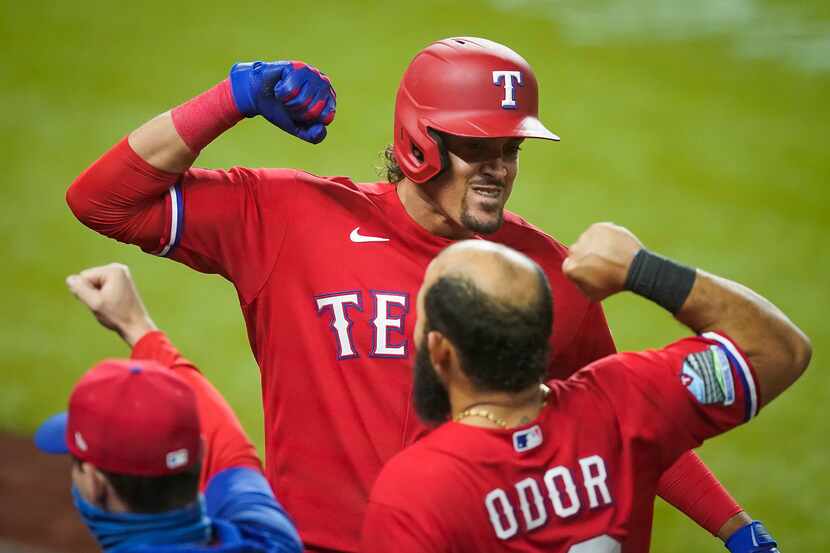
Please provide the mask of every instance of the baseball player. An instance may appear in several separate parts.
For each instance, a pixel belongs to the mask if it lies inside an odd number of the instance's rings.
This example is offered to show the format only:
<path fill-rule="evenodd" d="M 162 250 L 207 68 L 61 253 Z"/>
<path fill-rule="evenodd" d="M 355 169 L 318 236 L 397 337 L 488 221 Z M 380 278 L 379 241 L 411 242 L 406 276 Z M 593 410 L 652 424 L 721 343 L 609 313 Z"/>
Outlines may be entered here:
<path fill-rule="evenodd" d="M 117 332 L 132 348 L 131 359 L 108 359 L 97 364 L 80 379 L 70 395 L 68 411 L 48 419 L 34 435 L 37 446 L 48 453 L 72 454 L 72 494 L 79 514 L 104 551 L 122 553 L 206 552 L 251 553 L 301 552 L 302 546 L 293 524 L 276 499 L 262 472 L 260 460 L 229 405 L 190 361 L 184 359 L 148 316 L 125 265 L 111 265 L 89 269 L 67 279 L 70 290 L 90 309 L 102 325 Z"/>
<path fill-rule="evenodd" d="M 141 126 L 91 165 L 69 188 L 66 199 L 79 220 L 100 233 L 202 271 L 221 274 L 236 286 L 251 345 L 262 374 L 267 476 L 296 520 L 306 548 L 356 551 L 369 490 L 381 467 L 391 456 L 427 433 L 410 406 L 412 382 L 408 359 L 413 350 L 414 300 L 427 264 L 454 240 L 484 236 L 524 252 L 543 268 L 557 297 L 549 376 L 562 378 L 615 350 L 601 306 L 586 299 L 560 272 L 567 248 L 504 207 L 516 177 L 520 144 L 526 138 L 559 139 L 538 120 L 538 86 L 529 64 L 509 48 L 484 39 L 464 37 L 438 41 L 417 55 L 404 74 L 397 96 L 389 182 L 357 183 L 345 177 L 321 177 L 293 169 L 204 170 L 190 167 L 202 148 L 241 119 L 260 115 L 283 130 L 311 143 L 323 140 L 337 106 L 329 78 L 304 62 L 244 63 L 233 65 L 228 78 L 204 93 Z M 751 521 L 694 454 L 687 454 L 661 478 L 660 494 L 708 530 L 725 538 Z"/>
<path fill-rule="evenodd" d="M 526 256 L 504 246 L 484 241 L 464 241 L 447 248 L 430 265 L 417 300 L 420 315 L 416 325 L 415 406 L 423 420 L 444 425 L 392 459 L 383 469 L 375 484 L 364 524 L 362 552 L 473 553 L 496 551 L 576 553 L 648 552 L 648 526 L 634 522 L 640 512 L 651 512 L 659 476 L 679 455 L 703 441 L 747 421 L 794 382 L 807 367 L 811 353 L 810 341 L 781 311 L 755 293 L 735 283 L 675 263 L 650 252 L 626 229 L 601 223 L 584 232 L 564 262 L 564 273 L 596 301 L 628 288 L 664 306 L 696 334 L 658 350 L 610 355 L 584 368 L 569 379 L 544 383 L 552 320 L 551 295 L 543 270 Z M 757 521 L 730 539 L 749 551 L 778 551 L 774 541 Z"/>

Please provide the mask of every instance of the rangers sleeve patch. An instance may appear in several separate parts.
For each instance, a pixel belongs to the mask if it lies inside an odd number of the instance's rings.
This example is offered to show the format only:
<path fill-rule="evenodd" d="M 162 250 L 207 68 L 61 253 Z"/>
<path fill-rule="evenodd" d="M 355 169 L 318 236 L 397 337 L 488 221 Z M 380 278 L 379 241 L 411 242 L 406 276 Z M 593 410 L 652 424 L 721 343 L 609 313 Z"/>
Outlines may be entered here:
<path fill-rule="evenodd" d="M 685 358 L 680 376 L 681 382 L 697 400 L 700 403 L 705 405 L 718 404 L 725 406 L 733 405 L 735 398 L 735 386 L 731 366 L 727 357 L 720 347 L 712 345 L 703 351 L 690 354 Z"/>

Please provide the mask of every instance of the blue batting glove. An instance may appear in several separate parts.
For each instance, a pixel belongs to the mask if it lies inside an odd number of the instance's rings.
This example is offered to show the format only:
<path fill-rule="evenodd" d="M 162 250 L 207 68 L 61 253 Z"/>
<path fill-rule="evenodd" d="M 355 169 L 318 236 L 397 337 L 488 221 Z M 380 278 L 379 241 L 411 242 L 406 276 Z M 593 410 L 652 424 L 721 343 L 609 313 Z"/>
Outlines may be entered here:
<path fill-rule="evenodd" d="M 771 536 L 764 526 L 759 520 L 746 525 L 737 531 L 724 543 L 731 553 L 780 553 L 777 547 L 777 543 Z"/>
<path fill-rule="evenodd" d="M 334 119 L 336 108 L 336 94 L 329 79 L 315 68 L 299 61 L 287 61 L 267 62 L 257 61 L 249 63 L 237 63 L 231 68 L 230 78 L 234 101 L 240 112 L 247 117 L 261 115 L 277 127 L 310 143 L 320 143 L 326 136 L 326 126 Z"/>

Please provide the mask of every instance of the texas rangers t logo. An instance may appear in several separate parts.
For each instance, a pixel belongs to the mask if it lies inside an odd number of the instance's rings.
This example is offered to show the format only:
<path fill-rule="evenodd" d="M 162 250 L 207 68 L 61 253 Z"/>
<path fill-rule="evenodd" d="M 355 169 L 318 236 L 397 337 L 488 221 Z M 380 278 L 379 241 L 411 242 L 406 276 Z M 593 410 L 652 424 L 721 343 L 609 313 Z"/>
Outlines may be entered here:
<path fill-rule="evenodd" d="M 501 103 L 502 109 L 517 109 L 517 104 L 514 93 L 514 82 L 520 86 L 523 86 L 521 71 L 492 71 L 492 76 L 493 84 L 497 86 L 504 86 L 505 96 Z"/>

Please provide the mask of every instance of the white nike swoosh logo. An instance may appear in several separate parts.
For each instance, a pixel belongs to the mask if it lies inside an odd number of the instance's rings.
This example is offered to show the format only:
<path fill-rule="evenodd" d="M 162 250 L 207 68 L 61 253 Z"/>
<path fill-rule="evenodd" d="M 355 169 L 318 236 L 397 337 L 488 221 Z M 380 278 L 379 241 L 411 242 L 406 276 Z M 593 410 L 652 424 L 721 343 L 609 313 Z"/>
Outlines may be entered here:
<path fill-rule="evenodd" d="M 355 227 L 350 234 L 349 237 L 351 241 L 357 243 L 380 242 L 386 242 L 390 240 L 389 238 L 370 236 L 361 235 L 359 232 L 359 227 Z"/>

